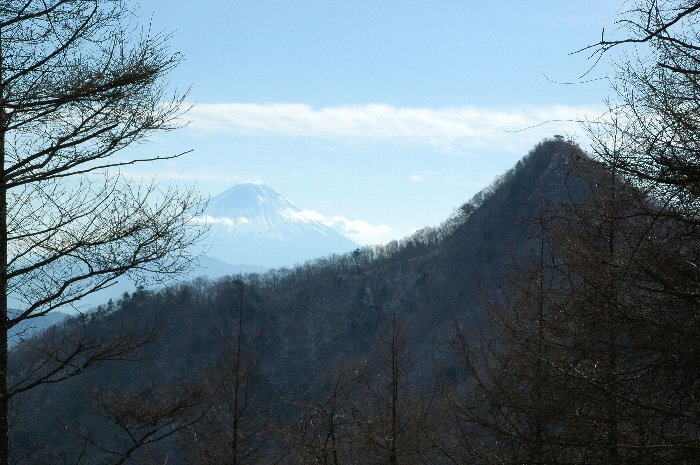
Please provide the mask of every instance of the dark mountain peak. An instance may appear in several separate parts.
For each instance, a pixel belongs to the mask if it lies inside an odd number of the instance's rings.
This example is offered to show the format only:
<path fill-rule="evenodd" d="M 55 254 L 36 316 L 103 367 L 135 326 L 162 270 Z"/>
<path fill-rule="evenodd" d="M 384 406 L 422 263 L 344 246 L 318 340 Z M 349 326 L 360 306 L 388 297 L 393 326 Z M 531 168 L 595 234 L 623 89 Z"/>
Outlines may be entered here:
<path fill-rule="evenodd" d="M 471 212 L 477 209 L 488 210 L 500 216 L 527 216 L 527 212 L 531 212 L 533 205 L 529 205 L 529 200 L 539 196 L 557 195 L 565 182 L 562 177 L 580 160 L 588 160 L 588 156 L 574 143 L 556 137 L 552 139 L 546 139 L 538 144 L 512 168 L 496 179 L 492 184 L 481 191 L 461 208 L 466 211 Z"/>
<path fill-rule="evenodd" d="M 473 283 L 497 279 L 508 270 L 514 257 L 529 250 L 533 221 L 547 205 L 561 205 L 571 193 L 584 189 L 579 177 L 570 175 L 582 161 L 591 161 L 576 144 L 560 139 L 546 139 L 537 145 L 513 167 L 459 208 L 453 217 L 437 228 L 444 239 L 439 247 L 442 266 L 453 267 L 453 272 L 461 274 Z"/>
<path fill-rule="evenodd" d="M 506 174 L 513 173 L 525 173 L 531 175 L 539 174 L 539 177 L 553 171 L 565 166 L 569 166 L 573 163 L 582 158 L 587 158 L 587 156 L 579 146 L 572 141 L 566 141 L 556 137 L 552 139 L 546 139 L 538 144 Z"/>

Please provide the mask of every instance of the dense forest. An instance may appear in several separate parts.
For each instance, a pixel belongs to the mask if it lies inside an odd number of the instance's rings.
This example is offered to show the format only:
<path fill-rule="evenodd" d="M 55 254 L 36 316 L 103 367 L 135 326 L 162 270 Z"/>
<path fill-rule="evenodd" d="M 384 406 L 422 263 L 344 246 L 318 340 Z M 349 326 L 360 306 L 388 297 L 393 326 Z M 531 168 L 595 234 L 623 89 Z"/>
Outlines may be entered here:
<path fill-rule="evenodd" d="M 124 457 L 148 463 L 363 463 L 692 463 L 697 457 L 698 327 L 687 290 L 679 286 L 692 274 L 696 245 L 684 240 L 693 228 L 678 217 L 658 217 L 658 205 L 601 163 L 590 159 L 574 144 L 557 138 L 542 142 L 509 172 L 458 210 L 442 227 L 421 231 L 403 241 L 315 260 L 299 267 L 212 281 L 200 280 L 156 291 L 143 290 L 51 329 L 39 339 L 28 341 L 16 351 L 11 379 L 20 384 L 38 376 L 60 377 L 65 368 L 57 364 L 78 345 L 92 340 L 95 350 L 70 362 L 89 371 L 78 378 L 32 390 L 21 403 L 15 433 L 17 452 L 31 462 L 112 463 Z M 91 358 L 112 361 L 93 372 Z M 46 354 L 61 353 L 47 364 Z"/>
<path fill-rule="evenodd" d="M 533 253 L 536 224 L 528 220 L 551 198 L 563 196 L 563 188 L 583 192 L 585 185 L 570 173 L 585 156 L 575 145 L 556 138 L 542 143 L 511 170 L 461 207 L 440 227 L 420 231 L 402 241 L 315 260 L 298 267 L 211 281 L 203 279 L 156 291 L 143 290 L 51 329 L 41 338 L 27 341 L 15 351 L 16 380 L 33 379 L 45 375 L 61 377 L 63 368 L 45 360 L 48 353 L 68 354 L 90 334 L 96 353 L 82 354 L 70 363 L 91 365 L 90 358 L 111 360 L 110 364 L 59 385 L 42 387 L 27 395 L 26 409 L 16 431 L 17 442 L 32 451 L 42 439 L 48 445 L 75 442 L 73 450 L 83 451 L 85 439 L 77 428 L 110 429 L 102 414 L 82 408 L 98 388 L 101 396 L 93 408 L 103 409 L 101 395 L 115 389 L 129 392 L 133 385 L 152 393 L 153 383 L 167 390 L 198 393 L 180 422 L 200 413 L 205 416 L 186 430 L 200 439 L 187 445 L 200 453 L 230 457 L 231 437 L 242 435 L 238 448 L 242 457 L 252 454 L 260 464 L 273 460 L 266 454 L 289 455 L 292 443 L 313 439 L 297 437 L 300 421 L 318 424 L 318 410 L 332 396 L 338 416 L 353 424 L 373 422 L 371 415 L 382 413 L 392 372 L 401 387 L 401 409 L 430 409 L 420 413 L 434 420 L 445 399 L 437 393 L 449 385 L 461 385 L 468 377 L 454 351 L 455 331 L 485 325 L 480 303 L 485 289 L 495 290 L 514 261 Z M 353 442 L 342 446 L 354 457 L 363 446 L 355 443 L 360 431 L 341 433 Z M 241 415 L 241 433 L 229 431 L 236 416 Z M 410 436 L 403 432 L 395 439 L 413 443 L 415 431 Z M 295 450 L 293 455 L 303 463 L 305 451 Z M 36 424 L 35 418 L 44 416 L 55 421 Z M 375 405 L 362 405 L 373 396 Z M 325 434 L 321 430 L 302 434 Z"/>
<path fill-rule="evenodd" d="M 15 334 L 17 344 L 0 346 L 0 464 L 116 465 L 121 464 L 396 464 L 696 464 L 700 455 L 700 179 L 699 161 L 700 61 L 699 1 L 636 0 L 624 14 L 622 39 L 602 39 L 587 49 L 595 59 L 620 48 L 641 47 L 643 52 L 619 62 L 606 115 L 587 124 L 590 151 L 559 135 L 541 142 L 514 167 L 461 207 L 439 227 L 422 230 L 405 239 L 263 273 L 197 280 L 155 290 L 143 288 L 28 337 L 14 331 L 130 274 L 174 275 L 186 269 L 191 242 L 202 234 L 189 221 L 200 202 L 193 194 L 165 194 L 105 177 L 104 184 L 94 184 L 95 171 L 148 160 L 115 161 L 114 153 L 157 130 L 168 131 L 179 115 L 180 96 L 163 105 L 163 77 L 179 58 L 165 52 L 160 38 L 142 37 L 134 42 L 122 25 L 122 3 L 84 0 L 43 2 L 8 1 L 0 7 L 0 150 L 4 165 L 0 182 L 0 288 L 19 302 L 15 309 L 3 298 L 2 337 Z"/>

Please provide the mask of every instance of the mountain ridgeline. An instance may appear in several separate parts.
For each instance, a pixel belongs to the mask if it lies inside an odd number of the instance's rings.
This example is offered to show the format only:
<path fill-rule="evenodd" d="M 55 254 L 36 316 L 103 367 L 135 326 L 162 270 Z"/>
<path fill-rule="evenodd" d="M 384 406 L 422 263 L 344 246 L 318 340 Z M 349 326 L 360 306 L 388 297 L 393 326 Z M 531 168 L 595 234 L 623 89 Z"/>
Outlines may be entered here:
<path fill-rule="evenodd" d="M 111 363 L 64 382 L 34 389 L 16 407 L 21 411 L 14 435 L 18 455 L 43 443 L 46 454 L 57 454 L 55 444 L 85 446 L 85 436 L 73 432 L 93 430 L 111 431 L 110 444 L 130 441 L 94 401 L 94 391 L 136 392 L 136 386 L 171 385 L 207 379 L 226 362 L 228 342 L 239 332 L 254 370 L 255 398 L 280 425 L 293 419 L 299 399 L 320 400 L 333 383 L 333 377 L 351 367 L 378 365 L 381 335 L 399 317 L 411 368 L 406 381 L 412 385 L 433 385 L 436 375 L 440 382 L 460 382 L 450 348 L 444 342 L 455 327 L 472 328 L 484 319 L 480 298 L 485 289 L 497 289 L 499 280 L 510 272 L 514 261 L 538 248 L 531 238 L 533 221 L 545 204 L 555 204 L 582 187 L 566 175 L 583 155 L 579 148 L 559 139 L 543 141 L 506 174 L 462 206 L 442 226 L 424 229 L 405 239 L 381 246 L 360 248 L 346 254 L 326 256 L 293 268 L 214 280 L 201 279 L 155 291 L 141 290 L 110 306 L 102 306 L 89 317 L 73 319 L 15 350 L 10 378 L 23 376 L 37 351 L 47 352 L 45 344 L 59 344 L 65 352 L 71 348 L 71 332 L 93 333 L 95 340 L 115 338 L 130 328 L 138 328 L 139 334 L 151 334 L 147 344 L 137 344 Z M 242 186 L 251 204 L 267 203 L 274 206 L 267 218 L 250 218 L 244 201 L 237 216 L 251 222 L 275 222 L 285 199 L 257 185 Z M 220 208 L 230 212 L 229 195 L 239 199 L 241 192 L 230 192 L 212 200 L 207 214 L 216 218 Z M 186 447 L 173 440 L 148 452 L 156 455 Z M 329 230 L 315 226 L 317 235 L 335 240 Z M 184 453 L 169 458 L 174 463 L 188 463 Z M 56 423 L 38 419 L 53 418 L 72 427 L 56 428 Z M 271 439 L 264 449 L 274 450 L 279 439 Z M 142 328 L 157 328 L 152 334 Z M 231 260 L 243 264 L 244 257 Z M 213 234 L 227 234 L 224 229 Z"/>

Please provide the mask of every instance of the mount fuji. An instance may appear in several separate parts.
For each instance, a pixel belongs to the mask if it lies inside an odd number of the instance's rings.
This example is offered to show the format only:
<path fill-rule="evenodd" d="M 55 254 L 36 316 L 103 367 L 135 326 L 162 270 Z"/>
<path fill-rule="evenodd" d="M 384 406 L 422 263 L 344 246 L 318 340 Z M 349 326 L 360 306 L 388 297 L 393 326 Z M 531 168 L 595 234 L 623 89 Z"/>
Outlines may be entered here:
<path fill-rule="evenodd" d="M 193 269 L 179 279 L 184 280 L 205 276 L 211 279 L 241 273 L 263 272 L 270 268 L 292 265 L 333 253 L 344 253 L 357 248 L 358 244 L 320 222 L 309 217 L 309 211 L 301 210 L 284 197 L 263 184 L 240 184 L 210 199 L 203 215 L 195 219 L 210 226 L 208 251 L 193 263 Z M 76 303 L 76 307 L 85 310 L 107 303 L 110 299 L 118 299 L 126 292 L 132 293 L 136 290 L 135 284 L 124 276 L 109 287 L 88 295 Z M 35 322 L 22 330 L 30 335 L 55 321 Z M 11 295 L 7 301 L 12 308 L 21 308 L 24 303 Z M 72 314 L 76 310 L 68 308 L 64 311 Z"/>
<path fill-rule="evenodd" d="M 347 252 L 358 247 L 358 244 L 317 220 L 306 211 L 297 207 L 289 200 L 263 184 L 246 183 L 238 185 L 210 199 L 204 213 L 199 220 L 210 226 L 210 248 L 206 255 L 231 264 L 243 264 L 267 267 L 289 266 L 328 254 Z"/>

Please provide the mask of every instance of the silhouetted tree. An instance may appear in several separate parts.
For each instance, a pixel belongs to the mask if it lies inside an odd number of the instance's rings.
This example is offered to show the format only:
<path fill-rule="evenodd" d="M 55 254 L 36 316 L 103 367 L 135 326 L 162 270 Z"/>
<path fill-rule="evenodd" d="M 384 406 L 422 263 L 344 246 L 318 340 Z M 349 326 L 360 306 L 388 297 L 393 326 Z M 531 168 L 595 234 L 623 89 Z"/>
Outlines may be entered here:
<path fill-rule="evenodd" d="M 700 406 L 694 401 L 700 392 L 700 336 L 697 329 L 700 318 L 700 273 L 697 265 L 700 259 L 700 223 L 698 214 L 700 206 L 700 131 L 700 27 L 700 3 L 696 0 L 638 0 L 631 3 L 620 21 L 624 35 L 620 38 L 603 38 L 587 49 L 601 56 L 613 50 L 630 48 L 640 53 L 626 53 L 618 63 L 618 71 L 612 78 L 614 97 L 604 120 L 590 125 L 594 154 L 623 179 L 645 195 L 646 202 L 636 204 L 636 224 L 643 224 L 647 231 L 639 235 L 634 252 L 627 255 L 626 264 L 633 290 L 625 296 L 625 307 L 638 307 L 630 318 L 641 354 L 638 363 L 647 375 L 647 395 L 639 394 L 635 401 L 646 418 L 648 452 L 657 447 L 662 461 L 687 460 L 700 450 Z"/>
<path fill-rule="evenodd" d="M 559 281 L 560 277 L 546 271 L 549 254 L 545 240 L 541 238 L 539 252 L 525 264 L 518 264 L 498 290 L 484 297 L 483 307 L 486 312 L 486 326 L 476 336 L 455 323 L 455 333 L 450 342 L 465 373 L 466 383 L 448 387 L 443 391 L 454 421 L 447 424 L 438 440 L 442 455 L 452 463 L 521 463 L 525 464 L 562 463 L 562 437 L 567 431 L 565 427 L 569 407 L 564 399 L 567 385 L 563 376 L 548 360 L 556 357 L 557 349 L 550 344 L 553 334 L 552 320 L 553 316 L 552 293 L 568 283 Z"/>
<path fill-rule="evenodd" d="M 692 463 L 697 452 L 699 433 L 693 412 L 698 388 L 698 367 L 693 348 L 697 344 L 694 320 L 677 295 L 673 300 L 649 276 L 650 269 L 661 270 L 675 260 L 672 253 L 654 262 L 642 251 L 668 247 L 666 236 L 678 223 L 649 216 L 649 200 L 635 187 L 617 177 L 617 172 L 581 157 L 566 177 L 573 194 L 569 203 L 554 205 L 540 224 L 542 244 L 539 260 L 523 273 L 513 275 L 501 292 L 487 299 L 492 333 L 475 346 L 459 333 L 456 346 L 473 379 L 474 391 L 456 403 L 465 451 L 487 463 L 517 462 L 522 463 Z"/>
<path fill-rule="evenodd" d="M 149 447 L 176 435 L 191 427 L 198 422 L 207 411 L 209 404 L 205 396 L 206 390 L 201 383 L 181 384 L 174 386 L 165 386 L 154 382 L 147 386 L 125 393 L 116 394 L 98 389 L 93 390 L 87 404 L 99 421 L 89 428 L 65 423 L 61 425 L 79 441 L 80 447 L 53 457 L 41 457 L 37 463 L 69 464 L 87 462 L 109 465 L 121 465 L 139 456 L 143 464 L 149 455 Z"/>
<path fill-rule="evenodd" d="M 350 408 L 357 432 L 357 446 L 363 463 L 392 465 L 429 463 L 433 451 L 425 433 L 432 419 L 433 395 L 427 395 L 416 381 L 409 375 L 411 363 L 400 319 L 394 312 L 388 325 L 378 334 L 376 351 L 370 354 L 369 362 L 362 373 L 356 379 L 357 384 L 350 399 Z"/>
<path fill-rule="evenodd" d="M 9 463 L 10 438 L 8 428 L 10 400 L 24 389 L 40 383 L 54 383 L 82 372 L 82 360 L 114 359 L 131 350 L 134 341 L 102 341 L 112 355 L 103 358 L 104 347 L 80 344 L 47 351 L 47 364 L 57 371 L 40 370 L 34 379 L 13 380 L 8 372 L 7 333 L 17 324 L 79 301 L 82 297 L 114 283 L 121 276 L 143 277 L 176 273 L 187 266 L 188 249 L 198 233 L 189 226 L 189 218 L 200 201 L 190 193 L 162 192 L 154 186 L 141 187 L 128 183 L 117 174 L 118 167 L 163 157 L 117 157 L 118 151 L 144 140 L 150 134 L 175 127 L 182 96 L 167 98 L 163 79 L 180 59 L 167 51 L 164 36 L 140 33 L 131 22 L 127 2 L 119 0 L 5 0 L 0 6 L 0 224 L 0 411 L 0 465 Z"/>
<path fill-rule="evenodd" d="M 347 369 L 337 374 L 329 392 L 325 398 L 318 402 L 314 402 L 310 400 L 295 402 L 295 405 L 303 409 L 300 418 L 291 424 L 285 432 L 286 441 L 285 462 L 291 465 L 301 465 L 312 463 L 323 465 L 340 465 L 357 463 L 357 438 L 358 432 L 352 414 L 350 397 L 352 389 L 357 381 L 358 372 L 353 369 Z"/>
<path fill-rule="evenodd" d="M 658 203 L 655 213 L 673 216 L 697 224 L 697 205 L 700 194 L 700 173 L 697 168 L 700 145 L 697 128 L 700 123 L 700 35 L 700 2 L 693 0 L 634 0 L 625 10 L 619 22 L 624 35 L 620 38 L 609 39 L 604 34 L 599 42 L 586 48 L 597 58 L 623 47 L 632 47 L 636 53 L 627 53 L 617 62 L 617 71 L 611 78 L 613 94 L 608 113 L 599 121 L 592 122 L 589 127 L 594 144 L 594 154 L 633 182 Z"/>
<path fill-rule="evenodd" d="M 276 429 L 273 419 L 273 402 L 266 400 L 260 380 L 257 363 L 257 347 L 261 331 L 249 328 L 249 316 L 246 305 L 246 285 L 241 276 L 235 279 L 219 282 L 220 286 L 226 285 L 233 288 L 235 314 L 232 319 L 233 327 L 230 331 L 223 330 L 219 336 L 223 349 L 218 368 L 209 374 L 210 387 L 209 396 L 212 406 L 206 413 L 200 422 L 190 428 L 190 435 L 185 442 L 194 463 L 205 465 L 240 465 L 260 463 L 268 463 L 266 446 Z"/>

